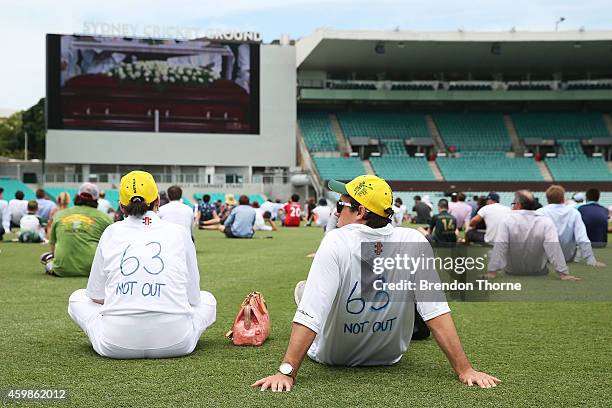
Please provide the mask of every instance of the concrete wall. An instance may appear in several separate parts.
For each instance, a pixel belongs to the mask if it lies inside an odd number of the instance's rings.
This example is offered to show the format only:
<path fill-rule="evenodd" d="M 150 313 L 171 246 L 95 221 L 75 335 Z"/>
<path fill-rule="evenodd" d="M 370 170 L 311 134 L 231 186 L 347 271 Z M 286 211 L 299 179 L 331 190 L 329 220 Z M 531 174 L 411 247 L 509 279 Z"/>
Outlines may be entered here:
<path fill-rule="evenodd" d="M 176 165 L 199 166 L 211 165 L 216 166 L 271 166 L 288 167 L 295 166 L 296 150 L 296 89 L 295 46 L 262 45 L 260 55 L 260 135 L 170 133 L 94 131 L 59 130 L 48 130 L 46 140 L 46 162 L 51 163 L 125 164 L 136 165 Z"/>

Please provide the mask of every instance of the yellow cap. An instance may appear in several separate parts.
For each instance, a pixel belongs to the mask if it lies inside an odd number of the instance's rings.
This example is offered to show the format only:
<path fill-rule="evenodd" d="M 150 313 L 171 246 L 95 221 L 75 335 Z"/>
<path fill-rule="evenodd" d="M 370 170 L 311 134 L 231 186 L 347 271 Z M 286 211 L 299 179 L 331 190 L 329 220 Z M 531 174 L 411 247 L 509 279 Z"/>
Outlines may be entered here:
<path fill-rule="evenodd" d="M 363 175 L 355 178 L 351 181 L 345 184 L 335 180 L 330 180 L 328 186 L 331 190 L 341 194 L 348 195 L 354 199 L 362 205 L 368 210 L 376 214 L 387 218 L 391 216 L 392 212 L 392 207 L 393 201 L 391 188 L 385 180 L 373 175 Z"/>
<path fill-rule="evenodd" d="M 120 201 L 121 205 L 127 206 L 131 201 L 133 197 L 142 197 L 147 205 L 149 205 L 158 198 L 159 195 L 157 186 L 153 177 L 150 173 L 142 171 L 133 171 L 121 177 L 120 192 Z"/>

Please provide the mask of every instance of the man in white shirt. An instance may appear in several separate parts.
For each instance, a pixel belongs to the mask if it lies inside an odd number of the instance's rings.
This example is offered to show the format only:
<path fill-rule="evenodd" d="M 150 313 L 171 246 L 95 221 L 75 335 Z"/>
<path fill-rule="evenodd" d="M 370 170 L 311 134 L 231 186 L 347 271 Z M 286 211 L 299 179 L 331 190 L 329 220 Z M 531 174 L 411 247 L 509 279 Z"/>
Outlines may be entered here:
<path fill-rule="evenodd" d="M 126 218 L 107 227 L 98 244 L 86 290 L 81 289 L 74 292 L 69 299 L 68 313 L 87 335 L 95 351 L 102 356 L 121 359 L 148 358 L 165 358 L 186 355 L 193 351 L 200 336 L 206 328 L 216 321 L 216 301 L 213 295 L 199 289 L 199 274 L 194 246 L 182 227 L 159 218 L 156 213 L 159 205 L 159 194 L 153 177 L 147 172 L 134 171 L 121 178 L 120 203 Z"/>
<path fill-rule="evenodd" d="M 323 239 L 312 264 L 293 322 L 291 335 L 287 351 L 277 374 L 256 381 L 252 386 L 279 392 L 289 391 L 294 384 L 297 373 L 306 354 L 315 361 L 326 364 L 346 366 L 389 365 L 397 363 L 408 348 L 413 331 L 416 304 L 419 313 L 428 325 L 462 382 L 469 385 L 476 384 L 484 388 L 495 387 L 499 379 L 473 369 L 464 353 L 446 301 L 425 301 L 417 296 L 399 301 L 392 301 L 389 292 L 376 289 L 376 285 L 361 286 L 362 249 L 364 245 L 379 256 L 396 243 L 404 244 L 411 248 L 425 245 L 431 253 L 431 248 L 424 237 L 416 230 L 391 226 L 392 204 L 392 191 L 385 181 L 375 176 L 367 175 L 358 177 L 346 184 L 331 180 L 329 188 L 341 194 L 337 207 L 339 217 L 338 228 L 327 233 Z M 371 298 L 372 292 L 372 287 L 378 291 Z M 426 272 L 419 268 L 416 273 Z M 411 296 L 413 291 L 405 291 Z"/>
<path fill-rule="evenodd" d="M 11 219 L 10 215 L 9 206 L 7 201 L 3 199 L 4 188 L 0 187 L 0 242 L 3 238 L 3 234 L 10 232 L 10 223 Z"/>
<path fill-rule="evenodd" d="M 470 227 L 474 228 L 484 220 L 486 224 L 486 230 L 483 234 L 482 230 L 470 229 L 466 234 L 466 242 L 473 242 L 491 244 L 491 245 L 495 243 L 497 231 L 499 226 L 507 217 L 510 213 L 511 209 L 499 203 L 500 199 L 499 194 L 492 192 L 487 195 L 487 205 L 481 208 L 474 217 L 470 220 Z"/>
<path fill-rule="evenodd" d="M 192 236 L 192 227 L 194 223 L 194 214 L 192 209 L 187 205 L 182 202 L 182 189 L 178 186 L 175 185 L 168 188 L 167 193 L 169 199 L 169 203 L 160 207 L 158 214 L 159 218 L 182 226 L 186 231 L 191 238 Z"/>
<path fill-rule="evenodd" d="M 457 228 L 467 230 L 468 229 L 472 211 L 472 206 L 471 206 L 465 202 L 467 196 L 461 192 L 459 193 L 454 193 L 451 197 L 451 202 L 449 202 L 449 208 L 448 212 L 456 218 L 457 224 Z"/>
<path fill-rule="evenodd" d="M 21 218 L 25 215 L 27 211 L 28 201 L 24 199 L 25 196 L 23 192 L 19 190 L 15 192 L 15 198 L 10 200 L 8 203 L 8 205 L 10 216 L 11 228 L 19 228 Z"/>
<path fill-rule="evenodd" d="M 510 275 L 544 275 L 548 273 L 547 262 L 553 265 L 561 280 L 573 281 L 581 279 L 570 275 L 560 246 L 556 228 L 550 218 L 535 212 L 536 203 L 532 193 L 526 190 L 522 190 L 515 193 L 512 211 L 499 225 L 487 272 L 483 277 L 491 279 L 497 277 L 497 272 L 503 270 Z"/>
<path fill-rule="evenodd" d="M 98 201 L 98 205 L 97 209 L 103 213 L 107 215 L 111 215 L 111 217 L 113 212 L 114 214 L 114 209 L 110 202 L 109 201 L 105 199 L 105 191 L 100 191 L 99 194 Z"/>
<path fill-rule="evenodd" d="M 391 219 L 391 224 L 396 227 L 401 227 L 406 212 L 406 208 L 403 204 L 403 203 L 400 197 L 396 197 L 395 200 L 394 204 L 392 208 L 394 213 Z"/>
<path fill-rule="evenodd" d="M 311 211 L 314 213 L 314 225 L 325 228 L 331 216 L 333 210 L 328 204 L 326 198 L 321 198 L 318 203 L 318 206 Z"/>
<path fill-rule="evenodd" d="M 565 189 L 559 185 L 552 185 L 547 189 L 546 194 L 548 205 L 541 208 L 536 211 L 537 214 L 545 215 L 553 221 L 558 234 L 559 240 L 566 262 L 573 262 L 577 254 L 577 246 L 581 251 L 581 257 L 586 260 L 587 265 L 591 266 L 602 267 L 606 266 L 604 263 L 597 261 L 593 253 L 592 246 L 587 234 L 585 226 L 580 213 L 574 206 L 564 204 L 565 194 Z"/>

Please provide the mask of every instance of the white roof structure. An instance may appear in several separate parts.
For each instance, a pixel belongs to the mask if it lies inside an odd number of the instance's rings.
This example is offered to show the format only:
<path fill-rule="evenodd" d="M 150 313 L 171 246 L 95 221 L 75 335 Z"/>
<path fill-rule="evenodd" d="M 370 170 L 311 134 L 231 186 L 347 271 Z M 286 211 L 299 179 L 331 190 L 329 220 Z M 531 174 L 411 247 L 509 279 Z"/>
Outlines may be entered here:
<path fill-rule="evenodd" d="M 596 75 L 612 77 L 612 31 L 522 32 L 518 31 L 498 32 L 419 32 L 398 30 L 390 31 L 356 30 L 339 30 L 322 28 L 296 42 L 297 65 L 299 70 L 344 70 L 421 72 L 441 72 L 452 70 L 459 72 L 497 72 L 504 74 L 531 72 L 575 74 L 584 76 L 586 72 Z"/>

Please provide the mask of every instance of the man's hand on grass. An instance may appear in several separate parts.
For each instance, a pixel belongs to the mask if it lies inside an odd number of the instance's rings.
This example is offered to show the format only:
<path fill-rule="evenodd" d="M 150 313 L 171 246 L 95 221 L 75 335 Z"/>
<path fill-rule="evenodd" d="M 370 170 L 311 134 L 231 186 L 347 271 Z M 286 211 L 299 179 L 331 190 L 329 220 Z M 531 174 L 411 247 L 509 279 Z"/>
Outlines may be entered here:
<path fill-rule="evenodd" d="M 589 264 L 589 266 L 597 268 L 601 268 L 606 267 L 606 264 L 602 262 L 598 261 L 593 262 L 595 263 Z"/>
<path fill-rule="evenodd" d="M 502 381 L 486 373 L 477 371 L 471 368 L 462 373 L 458 375 L 461 382 L 469 386 L 477 385 L 483 388 L 490 388 L 495 387 Z"/>
<path fill-rule="evenodd" d="M 563 281 L 580 281 L 581 279 L 581 278 L 568 274 L 560 274 L 560 279 Z"/>
<path fill-rule="evenodd" d="M 279 373 L 268 377 L 260 379 L 250 386 L 256 388 L 261 387 L 260 391 L 264 391 L 269 388 L 273 392 L 277 392 L 290 391 L 294 383 L 294 379 L 290 376 Z"/>

